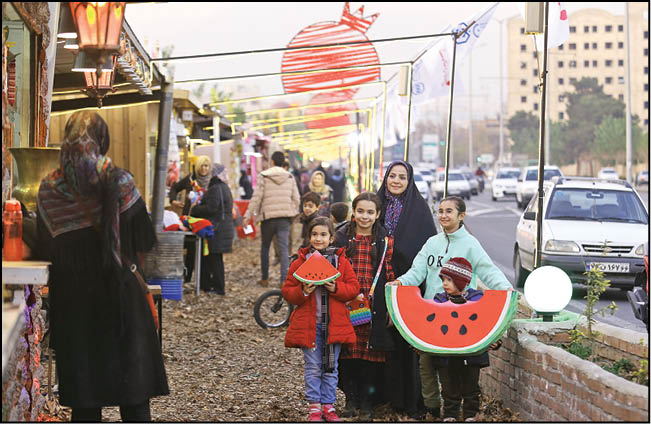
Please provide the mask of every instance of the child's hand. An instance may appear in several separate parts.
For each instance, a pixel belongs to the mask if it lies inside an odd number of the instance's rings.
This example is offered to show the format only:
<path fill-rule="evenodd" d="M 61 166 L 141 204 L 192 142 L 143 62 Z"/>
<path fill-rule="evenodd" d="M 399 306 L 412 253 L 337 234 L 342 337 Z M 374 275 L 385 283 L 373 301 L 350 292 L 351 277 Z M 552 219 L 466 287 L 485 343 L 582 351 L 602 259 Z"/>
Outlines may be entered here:
<path fill-rule="evenodd" d="M 394 286 L 401 286 L 402 284 L 399 280 L 396 280 L 386 283 L 387 285 Z"/>
<path fill-rule="evenodd" d="M 327 290 L 332 293 L 334 293 L 336 290 L 336 285 L 335 281 L 330 281 L 332 282 L 325 282 L 324 285 Z"/>
<path fill-rule="evenodd" d="M 316 288 L 317 287 L 313 284 L 311 284 L 303 283 L 303 291 L 306 295 L 310 295 Z"/>

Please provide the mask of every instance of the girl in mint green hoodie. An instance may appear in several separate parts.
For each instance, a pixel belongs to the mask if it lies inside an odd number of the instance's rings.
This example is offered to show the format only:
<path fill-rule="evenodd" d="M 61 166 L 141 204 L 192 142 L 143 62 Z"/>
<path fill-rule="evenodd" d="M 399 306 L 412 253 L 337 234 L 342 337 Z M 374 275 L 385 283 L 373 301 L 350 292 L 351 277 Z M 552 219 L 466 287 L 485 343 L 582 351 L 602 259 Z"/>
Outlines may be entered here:
<path fill-rule="evenodd" d="M 440 203 L 438 217 L 439 222 L 444 231 L 428 239 L 415 258 L 410 269 L 396 280 L 386 284 L 393 285 L 408 285 L 417 286 L 426 279 L 426 286 L 425 299 L 433 299 L 436 294 L 444 291 L 442 281 L 439 274 L 443 265 L 450 259 L 456 257 L 464 258 L 471 264 L 473 272 L 472 278 L 467 287 L 477 289 L 477 278 L 488 288 L 498 290 L 512 290 L 512 286 L 501 271 L 494 264 L 475 237 L 470 234 L 464 227 L 463 220 L 466 210 L 465 202 L 459 197 L 454 196 L 443 199 Z M 433 366 L 430 355 L 421 355 L 419 363 L 422 387 L 422 392 L 426 407 L 435 419 L 440 413 L 440 396 L 437 369 Z"/>

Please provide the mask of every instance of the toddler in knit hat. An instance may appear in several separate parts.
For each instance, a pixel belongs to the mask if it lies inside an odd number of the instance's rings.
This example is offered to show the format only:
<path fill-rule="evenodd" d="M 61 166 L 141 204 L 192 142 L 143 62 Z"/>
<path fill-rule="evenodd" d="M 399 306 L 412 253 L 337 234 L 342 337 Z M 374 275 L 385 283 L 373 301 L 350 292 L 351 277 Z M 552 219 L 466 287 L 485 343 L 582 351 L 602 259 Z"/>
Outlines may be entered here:
<path fill-rule="evenodd" d="M 454 257 L 444 264 L 439 274 L 442 281 L 444 292 L 436 294 L 434 298 L 435 302 L 444 302 L 449 300 L 455 303 L 464 303 L 469 300 L 478 300 L 483 294 L 480 290 L 466 289 L 472 278 L 472 266 L 465 258 L 459 257 Z"/>

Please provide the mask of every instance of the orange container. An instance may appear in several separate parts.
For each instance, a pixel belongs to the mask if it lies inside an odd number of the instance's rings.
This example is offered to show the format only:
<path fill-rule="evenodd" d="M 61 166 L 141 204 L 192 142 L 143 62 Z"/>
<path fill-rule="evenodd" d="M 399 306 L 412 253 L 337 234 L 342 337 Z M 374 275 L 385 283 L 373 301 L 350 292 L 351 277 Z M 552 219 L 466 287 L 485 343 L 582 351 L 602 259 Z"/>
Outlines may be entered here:
<path fill-rule="evenodd" d="M 18 261 L 22 260 L 23 256 L 22 225 L 22 214 L 19 201 L 11 199 L 6 202 L 3 214 L 4 246 L 3 244 L 3 259 L 9 261 Z"/>
<path fill-rule="evenodd" d="M 242 226 L 238 226 L 236 227 L 238 238 L 242 239 L 247 238 L 255 239 L 257 232 L 257 228 L 254 222 L 253 216 L 248 223 L 244 222 L 244 226 L 249 223 L 254 231 L 249 234 L 245 234 Z M 234 200 L 233 202 L 237 207 L 241 215 L 244 216 L 248 208 L 249 200 Z"/>

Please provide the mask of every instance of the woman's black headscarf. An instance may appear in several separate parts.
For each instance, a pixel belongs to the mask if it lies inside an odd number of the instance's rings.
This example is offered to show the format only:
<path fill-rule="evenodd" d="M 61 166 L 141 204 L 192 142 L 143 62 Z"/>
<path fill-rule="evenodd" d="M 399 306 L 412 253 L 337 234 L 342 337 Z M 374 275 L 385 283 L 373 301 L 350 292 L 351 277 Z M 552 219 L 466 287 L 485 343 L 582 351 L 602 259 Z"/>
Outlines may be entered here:
<path fill-rule="evenodd" d="M 402 165 L 408 170 L 408 186 L 402 194 L 402 208 L 394 234 L 394 246 L 392 263 L 396 278 L 407 272 L 411 266 L 414 259 L 422 247 L 429 238 L 437 233 L 431 209 L 416 187 L 413 175 L 413 168 L 409 163 L 402 161 L 395 161 L 387 168 L 382 185 L 377 193 L 383 201 L 382 212 L 379 220 L 384 226 L 387 205 L 386 196 L 388 192 L 387 179 L 392 168 L 397 165 Z"/>

